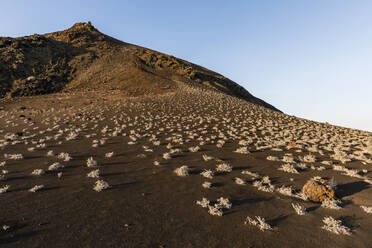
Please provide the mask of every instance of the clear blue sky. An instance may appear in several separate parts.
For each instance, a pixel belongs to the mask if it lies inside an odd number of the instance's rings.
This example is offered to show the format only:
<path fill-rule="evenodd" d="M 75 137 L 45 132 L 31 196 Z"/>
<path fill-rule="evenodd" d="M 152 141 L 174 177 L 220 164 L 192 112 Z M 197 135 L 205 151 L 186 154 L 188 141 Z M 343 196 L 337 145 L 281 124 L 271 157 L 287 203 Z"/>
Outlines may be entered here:
<path fill-rule="evenodd" d="M 327 121 L 333 124 L 372 131 L 372 0 L 275 0 L 237 1 L 204 0 L 195 1 L 159 0 L 101 1 L 97 0 L 81 1 L 2 0 L 0 11 L 0 36 L 19 36 L 63 30 L 80 21 L 89 21 L 102 32 L 127 42 L 143 46 L 182 58 L 220 73 L 245 87 L 252 94 L 272 104 L 286 113 L 317 121 Z"/>

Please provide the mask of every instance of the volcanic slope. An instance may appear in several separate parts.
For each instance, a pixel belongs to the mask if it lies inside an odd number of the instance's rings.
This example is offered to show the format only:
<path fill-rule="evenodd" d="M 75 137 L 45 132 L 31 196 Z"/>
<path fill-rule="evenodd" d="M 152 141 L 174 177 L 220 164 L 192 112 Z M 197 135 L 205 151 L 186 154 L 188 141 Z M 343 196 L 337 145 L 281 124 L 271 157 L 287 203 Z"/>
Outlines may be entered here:
<path fill-rule="evenodd" d="M 72 92 L 1 100 L 0 121 L 0 207 L 0 247 L 300 247 L 368 247 L 372 242 L 371 230 L 372 226 L 372 137 L 371 133 L 314 122 L 286 115 L 219 92 L 179 83 L 176 91 L 151 96 L 127 97 L 121 91 Z M 306 181 L 312 178 L 318 182 L 331 179 L 336 196 L 323 204 L 309 201 L 301 190 Z"/>
<path fill-rule="evenodd" d="M 30 96 L 64 91 L 89 90 L 119 90 L 130 96 L 134 96 L 160 94 L 175 90 L 175 81 L 181 81 L 186 83 L 208 88 L 241 98 L 247 101 L 273 109 L 276 109 L 269 104 L 253 96 L 241 86 L 219 74 L 202 67 L 168 55 L 120 41 L 101 33 L 89 23 L 77 23 L 67 30 L 41 35 L 36 34 L 30 36 L 14 38 L 0 37 L 0 97 Z"/>

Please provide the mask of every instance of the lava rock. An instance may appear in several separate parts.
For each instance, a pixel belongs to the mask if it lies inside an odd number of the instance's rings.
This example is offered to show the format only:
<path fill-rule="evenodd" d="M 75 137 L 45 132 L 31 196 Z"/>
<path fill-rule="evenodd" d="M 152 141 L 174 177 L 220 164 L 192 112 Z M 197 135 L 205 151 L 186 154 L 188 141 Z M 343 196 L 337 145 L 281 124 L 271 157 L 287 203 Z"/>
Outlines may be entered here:
<path fill-rule="evenodd" d="M 302 189 L 303 193 L 308 197 L 308 199 L 314 202 L 322 202 L 327 199 L 329 200 L 334 198 L 335 194 L 335 192 L 333 188 L 328 184 L 327 183 L 311 179 L 305 183 L 305 184 Z"/>

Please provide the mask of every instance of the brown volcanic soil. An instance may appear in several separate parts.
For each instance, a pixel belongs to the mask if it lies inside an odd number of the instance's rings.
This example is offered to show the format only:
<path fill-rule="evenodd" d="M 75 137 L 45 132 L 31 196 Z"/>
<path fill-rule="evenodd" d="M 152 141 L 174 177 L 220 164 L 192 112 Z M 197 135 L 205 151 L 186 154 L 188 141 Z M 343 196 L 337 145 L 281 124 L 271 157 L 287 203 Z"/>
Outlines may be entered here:
<path fill-rule="evenodd" d="M 7 161 L 0 169 L 9 170 L 0 186 L 9 185 L 9 191 L 0 195 L 0 226 L 7 225 L 9 229 L 0 231 L 0 247 L 369 247 L 371 243 L 372 215 L 363 211 L 360 206 L 372 206 L 371 190 L 369 182 L 372 178 L 372 154 L 367 152 L 372 133 L 337 127 L 326 124 L 308 121 L 269 110 L 223 94 L 179 84 L 177 90 L 156 96 L 136 98 L 126 97 L 122 92 L 110 91 L 99 91 L 67 93 L 2 100 L 0 114 L 0 162 Z M 274 187 L 291 186 L 294 193 L 299 192 L 307 180 L 316 175 L 326 179 L 334 178 L 338 185 L 337 195 L 342 202 L 340 210 L 329 209 L 312 202 L 274 192 L 263 192 L 253 186 L 254 178 L 241 173 L 245 170 L 258 173 L 262 176 L 269 176 Z M 277 169 L 285 162 L 266 160 L 269 155 L 281 158 L 289 152 L 296 161 L 309 154 L 316 156 L 316 162 L 304 162 L 308 166 L 295 175 Z M 221 196 L 230 199 L 233 208 L 224 211 L 223 216 L 213 216 L 204 208 L 195 203 L 205 197 L 212 202 Z M 337 235 L 322 229 L 322 219 L 327 216 L 342 220 L 342 224 L 351 229 L 352 235 Z M 110 184 L 111 188 L 98 192 L 92 190 L 96 179 L 88 178 L 86 174 L 95 169 L 100 169 L 101 178 Z M 247 216 L 262 216 L 274 230 L 262 232 L 257 227 L 243 224 Z M 332 161 L 347 168 L 358 170 L 359 177 L 346 176 L 329 165 L 322 165 L 323 160 Z M 330 156 L 342 148 L 351 160 L 345 164 Z M 216 173 L 216 165 L 220 163 L 219 159 L 234 167 L 230 173 Z M 179 177 L 172 171 L 183 165 L 190 166 L 190 176 Z M 307 208 L 308 213 L 304 216 L 296 215 L 290 203 L 297 203 Z M 50 149 L 56 154 L 67 152 L 73 157 L 69 162 L 53 156 L 46 156 Z M 54 162 L 59 162 L 66 167 L 52 173 L 46 170 Z M 216 174 L 212 179 L 203 178 L 199 173 L 205 169 L 210 169 Z M 92 156 L 98 163 L 97 168 L 88 168 L 85 161 Z M 163 158 L 163 154 L 176 148 L 181 149 L 168 160 Z M 28 191 L 32 186 L 45 185 L 44 190 L 34 193 Z M 41 176 L 30 175 L 34 169 L 44 169 L 47 173 Z M 247 147 L 249 154 L 242 154 L 234 152 L 238 147 Z M 247 185 L 239 185 L 234 182 L 235 176 L 246 180 Z M 11 159 L 7 154 L 22 154 L 24 158 L 19 160 Z M 203 181 L 210 181 L 213 185 L 211 189 L 202 188 Z M 213 160 L 203 161 L 202 154 L 213 156 Z M 92 147 L 94 140 L 103 140 L 104 144 Z M 191 153 L 187 148 L 199 146 L 201 150 Z M 113 158 L 104 157 L 107 152 L 114 152 Z M 222 140 L 226 142 L 221 148 L 215 146 Z M 131 136 L 136 139 L 136 144 L 129 144 Z M 76 134 L 75 139 L 65 140 L 72 134 Z M 63 172 L 62 178 L 58 179 L 57 172 Z M 153 161 L 159 161 L 161 165 L 154 165 Z M 154 151 L 145 151 L 144 146 Z M 174 148 L 167 147 L 170 142 Z"/>
<path fill-rule="evenodd" d="M 120 41 L 101 33 L 89 23 L 77 23 L 67 30 L 41 35 L 36 34 L 30 36 L 14 38 L 0 37 L 0 97 L 30 96 L 64 91 L 95 90 L 119 90 L 129 96 L 152 95 L 174 91 L 176 86 L 175 81 L 180 81 L 206 88 L 212 89 L 241 98 L 247 101 L 276 110 L 273 106 L 253 96 L 241 86 L 219 74 L 199 66 L 177 58 L 148 49 Z"/>

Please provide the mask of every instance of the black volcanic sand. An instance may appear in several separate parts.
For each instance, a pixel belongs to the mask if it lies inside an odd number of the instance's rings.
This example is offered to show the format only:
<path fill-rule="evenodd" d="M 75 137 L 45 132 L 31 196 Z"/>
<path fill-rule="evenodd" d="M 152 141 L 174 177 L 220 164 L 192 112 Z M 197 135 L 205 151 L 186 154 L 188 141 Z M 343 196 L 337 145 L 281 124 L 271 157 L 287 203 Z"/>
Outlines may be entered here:
<path fill-rule="evenodd" d="M 0 231 L 0 247 L 372 247 L 372 215 L 364 212 L 359 205 L 372 206 L 372 188 L 360 178 L 346 176 L 326 165 L 323 171 L 307 169 L 296 175 L 277 170 L 283 162 L 268 161 L 266 157 L 270 155 L 279 157 L 291 152 L 295 157 L 307 155 L 308 151 L 295 152 L 282 147 L 285 151 L 257 150 L 255 144 L 248 145 L 249 154 L 236 153 L 239 140 L 252 135 L 250 129 L 257 126 L 257 137 L 262 139 L 270 134 L 263 134 L 261 129 L 270 126 L 268 121 L 278 124 L 278 131 L 296 127 L 296 118 L 273 112 L 233 98 L 212 93 L 207 97 L 191 91 L 149 98 L 131 99 L 109 93 L 63 94 L 3 100 L 0 105 L 0 141 L 8 133 L 17 134 L 0 152 L 0 163 L 6 160 L 6 165 L 0 169 L 8 170 L 5 181 L 0 181 L 0 186 L 9 185 L 9 191 L 0 195 L 0 226 L 7 225 L 9 229 Z M 335 179 L 340 189 L 339 195 L 344 207 L 339 210 L 322 208 L 319 204 L 280 194 L 259 191 L 253 186 L 251 177 L 240 173 L 244 170 L 256 172 L 263 176 L 268 175 L 275 186 L 284 185 L 300 191 L 306 181 L 313 176 Z M 213 216 L 195 202 L 205 197 L 212 201 L 222 196 L 230 199 L 233 208 L 225 211 L 222 217 Z M 203 161 L 203 153 L 222 160 L 233 166 L 233 172 L 216 174 L 213 179 L 203 178 L 199 173 L 206 168 L 215 171 L 218 161 Z M 352 235 L 337 235 L 322 229 L 322 219 L 327 216 L 341 219 L 343 224 L 351 229 Z M 243 224 L 247 216 L 262 216 L 273 227 L 272 231 L 261 232 L 257 227 Z M 171 141 L 166 139 L 176 133 L 182 135 L 184 144 L 172 143 L 174 147 L 183 151 L 174 155 L 172 159 L 166 160 L 162 157 Z M 100 192 L 92 190 L 96 179 L 88 178 L 86 174 L 95 169 L 100 169 L 101 178 L 110 184 L 111 188 Z M 364 165 L 359 160 L 346 164 L 348 168 L 369 170 L 365 176 L 372 178 L 371 165 Z M 56 154 L 67 152 L 73 157 L 69 162 L 45 155 L 50 149 Z M 308 214 L 299 217 L 294 211 L 290 203 L 298 203 L 308 208 Z M 217 148 L 218 133 L 213 129 L 215 125 L 228 137 L 223 148 Z M 183 165 L 190 166 L 190 176 L 179 177 L 172 171 Z M 326 132 L 328 125 L 304 121 L 312 128 Z M 60 162 L 66 168 L 51 172 L 46 169 L 54 162 Z M 131 130 L 142 136 L 135 145 L 129 145 Z M 98 163 L 97 168 L 88 168 L 85 161 L 92 156 Z M 5 159 L 4 154 L 19 154 L 25 157 L 20 160 Z M 38 168 L 46 170 L 46 175 L 32 177 L 31 172 Z M 35 193 L 27 192 L 33 185 L 45 185 L 43 190 Z M 107 138 L 106 142 L 96 148 L 92 147 L 93 140 Z M 319 161 L 328 160 L 330 152 L 326 151 L 324 155 L 314 153 Z M 73 130 L 79 133 L 76 139 L 66 141 L 66 136 Z M 239 185 L 234 182 L 235 176 L 247 180 L 247 185 Z M 29 151 L 26 149 L 41 143 L 45 143 L 46 147 Z M 161 144 L 156 147 L 149 139 L 154 134 Z M 202 188 L 203 181 L 210 181 L 214 186 L 209 189 Z M 190 152 L 187 148 L 199 145 L 202 149 L 197 152 Z M 117 136 L 110 136 L 116 127 L 123 127 Z M 347 130 L 334 127 L 333 131 L 347 134 Z M 234 135 L 230 135 L 227 131 L 231 126 L 236 128 Z M 65 130 L 58 139 L 53 138 L 60 130 Z M 107 152 L 115 152 L 112 158 L 104 157 Z M 154 152 L 145 152 L 143 146 L 148 146 Z M 248 127 L 244 135 L 240 123 Z M 205 145 L 200 145 L 199 136 L 204 138 Z M 205 141 L 210 136 L 217 136 L 213 141 Z M 106 134 L 101 131 L 105 126 L 109 126 Z M 57 172 L 63 172 L 62 178 L 58 179 Z M 153 165 L 154 160 L 161 162 L 158 166 Z M 247 119 L 249 115 L 252 121 L 249 126 Z M 96 136 L 88 138 L 84 135 L 95 134 Z M 23 141 L 17 144 L 11 144 L 15 140 Z M 372 134 L 359 132 L 361 136 Z M 192 132 L 196 136 L 188 137 Z"/>

